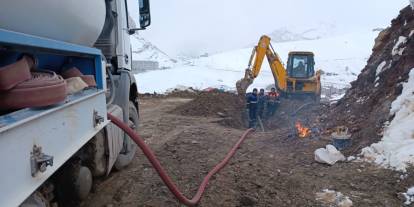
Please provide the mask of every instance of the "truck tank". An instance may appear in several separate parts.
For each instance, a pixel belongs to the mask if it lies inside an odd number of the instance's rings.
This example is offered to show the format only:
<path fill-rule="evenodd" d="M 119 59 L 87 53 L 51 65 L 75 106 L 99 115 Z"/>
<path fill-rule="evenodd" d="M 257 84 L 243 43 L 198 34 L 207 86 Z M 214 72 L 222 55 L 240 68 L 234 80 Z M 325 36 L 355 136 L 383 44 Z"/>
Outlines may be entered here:
<path fill-rule="evenodd" d="M 0 0 L 0 28 L 13 31 L 58 40 L 86 46 L 92 46 L 98 38 L 100 34 L 104 24 L 106 12 L 104 0 L 72 0 L 68 1 L 46 0 Z"/>

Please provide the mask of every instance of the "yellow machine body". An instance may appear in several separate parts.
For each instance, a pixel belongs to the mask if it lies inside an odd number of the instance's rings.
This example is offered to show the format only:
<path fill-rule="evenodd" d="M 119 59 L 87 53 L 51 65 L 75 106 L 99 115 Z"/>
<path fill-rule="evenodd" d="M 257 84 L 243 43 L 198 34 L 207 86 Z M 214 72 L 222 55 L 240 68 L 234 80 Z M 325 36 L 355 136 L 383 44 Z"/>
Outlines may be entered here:
<path fill-rule="evenodd" d="M 320 97 L 321 88 L 320 77 L 320 71 L 314 71 L 314 55 L 312 52 L 298 51 L 290 52 L 288 58 L 287 67 L 284 66 L 279 56 L 272 47 L 270 37 L 265 35 L 260 38 L 258 44 L 254 48 L 251 55 L 248 66 L 245 72 L 245 77 L 236 83 L 237 90 L 239 94 L 245 94 L 248 87 L 259 74 L 265 57 L 267 58 L 275 81 L 275 87 L 281 92 L 286 95 L 299 94 L 308 94 L 313 95 L 318 98 Z"/>

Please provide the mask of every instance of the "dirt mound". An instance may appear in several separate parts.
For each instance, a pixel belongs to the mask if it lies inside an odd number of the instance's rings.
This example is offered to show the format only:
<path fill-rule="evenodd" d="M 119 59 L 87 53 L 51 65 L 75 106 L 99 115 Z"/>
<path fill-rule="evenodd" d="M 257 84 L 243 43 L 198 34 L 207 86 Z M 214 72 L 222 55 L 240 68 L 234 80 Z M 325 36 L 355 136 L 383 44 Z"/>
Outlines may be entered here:
<path fill-rule="evenodd" d="M 192 89 L 192 88 L 187 89 L 189 90 L 174 90 L 166 95 L 167 97 L 171 97 L 188 98 L 193 98 L 197 96 L 200 92 L 200 91 Z"/>
<path fill-rule="evenodd" d="M 242 115 L 244 110 L 244 103 L 242 99 L 238 96 L 234 94 L 230 93 L 216 92 L 201 92 L 191 101 L 174 109 L 173 112 L 174 113 L 186 116 L 204 116 L 219 117 L 224 118 L 218 121 L 220 124 L 234 128 L 244 128 L 244 123 Z"/>
<path fill-rule="evenodd" d="M 187 98 L 193 98 L 199 94 L 201 92 L 191 88 L 188 90 L 179 90 L 177 89 L 172 91 L 167 94 L 157 93 L 140 93 L 138 94 L 139 98 L 163 98 L 168 97 Z"/>
<path fill-rule="evenodd" d="M 322 119 L 329 120 L 328 127 L 334 127 L 338 125 L 344 125 L 349 127 L 351 131 L 353 140 L 353 147 L 347 151 L 350 153 L 356 153 L 362 148 L 374 142 L 378 141 L 382 136 L 384 123 L 392 119 L 389 114 L 391 104 L 402 91 L 401 83 L 407 80 L 409 71 L 414 67 L 414 11 L 408 6 L 400 11 L 399 16 L 393 20 L 391 26 L 380 33 L 376 39 L 372 54 L 369 59 L 366 66 L 362 71 L 357 80 L 351 83 L 351 87 L 343 98 L 333 108 L 330 114 Z"/>

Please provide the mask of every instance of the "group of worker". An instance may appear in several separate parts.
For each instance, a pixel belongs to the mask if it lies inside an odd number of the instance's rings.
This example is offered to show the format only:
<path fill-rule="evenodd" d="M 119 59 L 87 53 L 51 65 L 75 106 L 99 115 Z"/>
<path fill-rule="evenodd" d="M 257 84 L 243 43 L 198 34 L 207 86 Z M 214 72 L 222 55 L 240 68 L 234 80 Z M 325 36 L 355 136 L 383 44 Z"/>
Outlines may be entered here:
<path fill-rule="evenodd" d="M 266 94 L 264 89 L 260 89 L 259 93 L 257 88 L 254 88 L 252 92 L 252 93 L 247 94 L 246 99 L 247 107 L 249 114 L 249 128 L 256 128 L 257 119 L 260 118 L 261 120 L 265 118 L 268 118 L 274 115 L 280 101 L 280 95 L 276 90 L 275 88 L 271 88 L 271 91 Z"/>

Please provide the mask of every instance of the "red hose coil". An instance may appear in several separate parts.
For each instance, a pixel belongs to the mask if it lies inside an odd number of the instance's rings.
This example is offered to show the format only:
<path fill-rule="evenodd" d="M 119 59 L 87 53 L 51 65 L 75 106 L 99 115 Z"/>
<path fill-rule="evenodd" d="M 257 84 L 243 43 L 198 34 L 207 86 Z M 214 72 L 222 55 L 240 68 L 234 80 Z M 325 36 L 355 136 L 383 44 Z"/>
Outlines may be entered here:
<path fill-rule="evenodd" d="M 109 120 L 128 134 L 140 148 L 148 159 L 165 184 L 178 200 L 183 204 L 189 206 L 195 206 L 200 200 L 211 177 L 223 168 L 228 162 L 242 143 L 246 138 L 248 134 L 254 131 L 253 129 L 249 129 L 245 131 L 241 137 L 228 153 L 224 159 L 219 163 L 206 175 L 198 189 L 194 197 L 191 199 L 186 198 L 180 191 L 169 176 L 167 174 L 156 157 L 153 151 L 148 147 L 144 141 L 133 129 L 129 128 L 127 124 L 124 123 L 119 119 L 112 115 L 108 113 Z"/>

